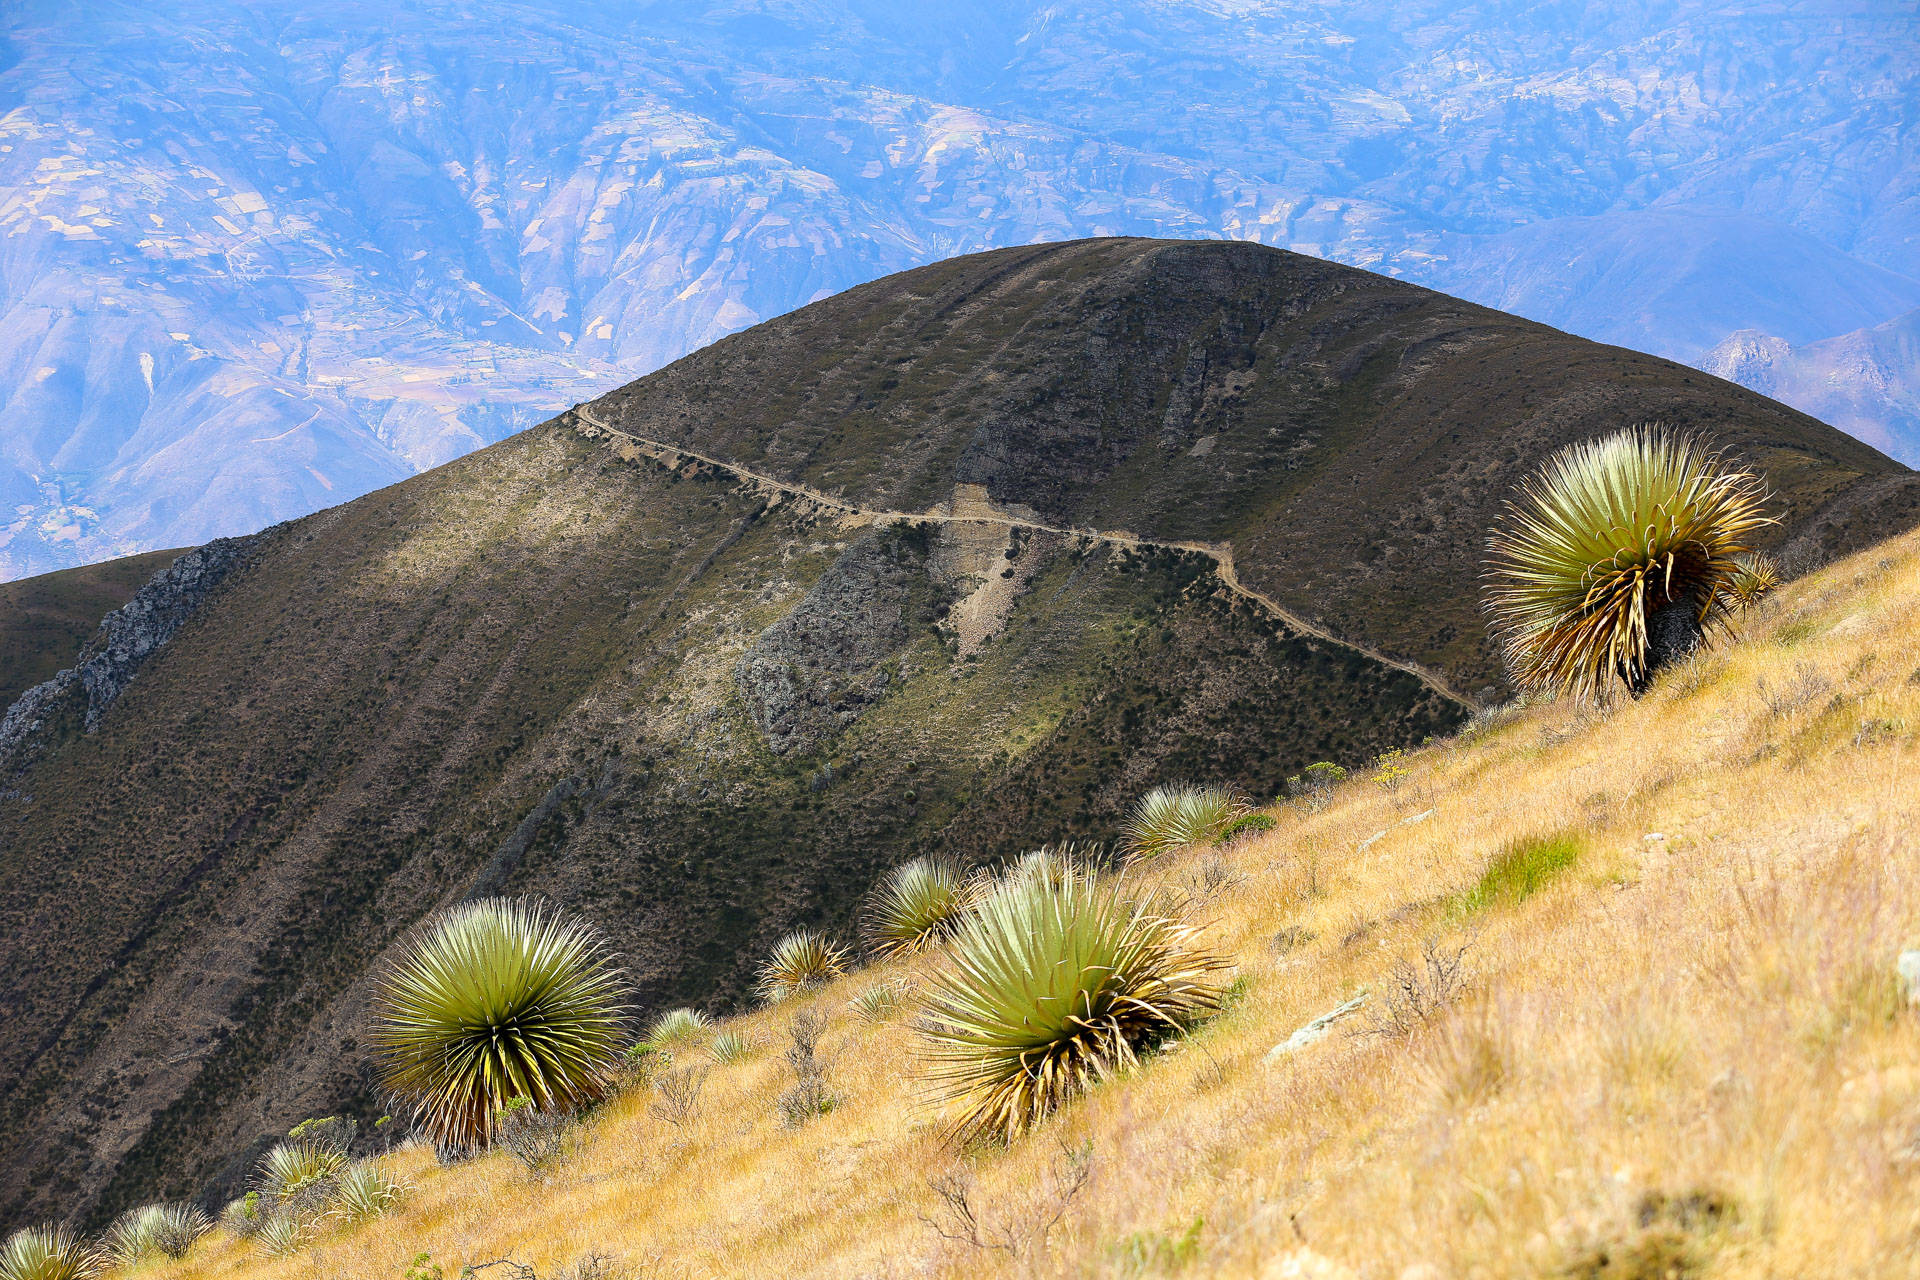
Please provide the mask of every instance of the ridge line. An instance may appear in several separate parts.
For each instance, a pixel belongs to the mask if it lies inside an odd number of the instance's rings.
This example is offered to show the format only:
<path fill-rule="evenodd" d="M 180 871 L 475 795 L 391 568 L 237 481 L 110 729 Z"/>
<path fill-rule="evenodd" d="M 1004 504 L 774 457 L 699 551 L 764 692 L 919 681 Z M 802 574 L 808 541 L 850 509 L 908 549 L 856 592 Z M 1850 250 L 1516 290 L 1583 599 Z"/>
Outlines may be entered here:
<path fill-rule="evenodd" d="M 1216 578 L 1233 594 L 1250 601 L 1295 630 L 1322 641 L 1350 649 L 1385 666 L 1415 677 L 1433 692 L 1472 711 L 1475 704 L 1453 690 L 1441 676 L 1420 664 L 1387 656 L 1368 645 L 1342 638 L 1275 602 L 1271 598 L 1239 582 L 1232 544 L 1156 539 L 1126 532 L 1055 526 L 1010 515 L 954 515 L 935 512 L 909 512 L 861 507 L 804 484 L 789 482 L 675 443 L 650 439 L 602 421 L 582 405 L 570 411 L 576 419 L 597 430 L 628 441 L 640 449 L 696 460 L 745 480 L 843 513 L 885 523 L 904 522 L 959 524 L 987 524 L 1086 538 L 1121 546 L 1177 550 L 1206 555 L 1213 563 Z"/>

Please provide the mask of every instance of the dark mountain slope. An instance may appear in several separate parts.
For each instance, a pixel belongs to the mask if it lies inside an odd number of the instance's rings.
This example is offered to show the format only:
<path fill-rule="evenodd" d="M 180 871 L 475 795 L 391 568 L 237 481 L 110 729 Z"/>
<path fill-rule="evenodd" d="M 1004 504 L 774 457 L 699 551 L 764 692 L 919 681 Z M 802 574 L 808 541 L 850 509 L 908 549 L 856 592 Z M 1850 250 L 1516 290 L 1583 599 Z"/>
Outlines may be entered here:
<path fill-rule="evenodd" d="M 1650 416 L 1705 426 L 1770 470 L 1792 520 L 1780 535 L 1812 550 L 1854 546 L 1912 519 L 1920 478 L 1805 417 L 1679 366 L 1604 348 L 1364 273 L 1251 246 L 1102 241 L 986 254 L 892 278 L 733 338 L 589 407 L 594 420 L 885 508 L 936 511 L 941 519 L 881 524 L 621 440 L 568 415 L 429 474 L 228 548 L 217 586 L 104 710 L 54 698 L 30 741 L 0 764 L 0 1133 L 0 1214 L 107 1213 L 145 1197 L 231 1186 L 265 1139 L 307 1113 L 370 1106 L 361 1069 L 366 980 L 386 945 L 427 912 L 472 893 L 543 892 L 598 920 L 623 946 L 644 1003 L 735 1001 L 767 946 L 799 923 L 841 928 L 879 871 L 920 849 L 988 859 L 1060 837 L 1110 835 L 1127 800 L 1157 781 L 1200 776 L 1267 794 L 1313 759 L 1353 762 L 1458 725 L 1466 710 L 1408 671 L 1290 626 L 1221 583 L 1208 556 L 1041 528 L 1123 530 L 1175 542 L 1229 543 L 1241 580 L 1352 640 L 1429 665 L 1456 688 L 1497 682 L 1474 606 L 1477 550 L 1493 506 L 1520 472 L 1559 442 Z"/>

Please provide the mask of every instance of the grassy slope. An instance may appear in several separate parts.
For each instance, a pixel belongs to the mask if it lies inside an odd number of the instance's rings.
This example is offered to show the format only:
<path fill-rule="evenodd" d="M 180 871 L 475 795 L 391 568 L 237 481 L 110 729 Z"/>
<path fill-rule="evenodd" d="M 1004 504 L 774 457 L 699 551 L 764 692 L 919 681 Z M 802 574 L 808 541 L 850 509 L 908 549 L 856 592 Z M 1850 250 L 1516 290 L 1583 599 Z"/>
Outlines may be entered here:
<path fill-rule="evenodd" d="M 1393 790 L 1357 779 L 1320 813 L 1276 810 L 1277 830 L 1228 854 L 1232 880 L 1197 905 L 1248 983 L 1240 1004 L 1132 1076 L 1103 1088 L 1012 1149 L 956 1153 L 938 1139 L 939 1114 L 916 1094 L 907 1020 L 872 1028 L 853 1020 L 845 1001 L 875 978 L 914 978 L 912 965 L 859 973 L 821 994 L 841 1108 L 795 1132 L 778 1124 L 783 1009 L 734 1020 L 760 1046 L 749 1060 L 713 1069 L 700 1120 L 678 1131 L 651 1114 L 643 1091 L 625 1094 L 585 1129 L 580 1153 L 552 1182 L 531 1183 L 505 1154 L 442 1170 L 417 1148 L 393 1157 L 415 1186 L 404 1206 L 379 1223 L 329 1233 L 305 1255 L 274 1263 L 219 1235 L 154 1280 L 395 1277 L 419 1250 L 448 1266 L 510 1255 L 551 1274 L 592 1250 L 622 1254 L 646 1276 L 927 1276 L 1200 1274 L 1230 1276 L 1816 1276 L 1913 1274 L 1920 1229 L 1911 1183 L 1920 1133 L 1920 1011 L 1901 1007 L 1894 956 L 1919 943 L 1920 533 L 1853 557 L 1792 585 L 1747 620 L 1742 641 L 1664 678 L 1645 700 L 1600 713 L 1548 704 L 1415 753 Z M 1293 1029 L 1368 987 L 1374 1009 L 1427 940 L 1466 951 L 1466 995 L 1434 1021 L 1403 1038 L 1347 1035 L 1367 1013 L 1277 1065 L 1263 1059 Z M 964 1172 L 986 1234 L 1009 1231 L 1015 1253 L 941 1239 L 930 1177 Z M 1570 837 L 1581 856 L 1522 901 L 1505 849 L 1539 837 Z M 1042 1243 L 1029 1229 L 1061 1209 L 1062 1149 L 1090 1144 L 1093 1179 Z M 1205 885 L 1208 855 L 1193 853 L 1163 868 L 1171 883 Z"/>
<path fill-rule="evenodd" d="M 24 690 L 47 679 L 72 662 L 108 612 L 122 605 L 157 572 L 167 566 L 180 551 L 162 550 L 0 584 L 0 709 L 10 705 Z"/>

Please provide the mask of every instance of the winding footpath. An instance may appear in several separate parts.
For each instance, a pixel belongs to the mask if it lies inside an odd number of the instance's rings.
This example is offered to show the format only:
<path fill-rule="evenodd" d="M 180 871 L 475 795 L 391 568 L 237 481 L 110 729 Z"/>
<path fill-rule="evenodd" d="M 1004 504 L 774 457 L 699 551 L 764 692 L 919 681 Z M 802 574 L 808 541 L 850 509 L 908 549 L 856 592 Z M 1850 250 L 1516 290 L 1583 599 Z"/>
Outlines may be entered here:
<path fill-rule="evenodd" d="M 1217 577 L 1232 594 L 1252 602 L 1289 627 L 1324 642 L 1353 650 L 1383 665 L 1414 676 L 1435 693 L 1472 711 L 1475 704 L 1451 688 L 1438 674 L 1418 664 L 1392 658 L 1368 646 L 1338 636 L 1283 607 L 1269 597 L 1244 585 L 1238 578 L 1231 544 L 1145 538 L 1128 532 L 1054 526 L 1017 516 L 994 513 L 947 514 L 938 511 L 906 512 L 859 507 L 807 485 L 791 482 L 696 451 L 683 445 L 650 439 L 607 424 L 582 405 L 570 411 L 573 417 L 590 428 L 626 442 L 672 467 L 690 459 L 730 474 L 742 481 L 837 512 L 877 523 L 987 524 L 1088 539 L 1123 547 L 1163 549 L 1203 554 L 1213 561 Z"/>

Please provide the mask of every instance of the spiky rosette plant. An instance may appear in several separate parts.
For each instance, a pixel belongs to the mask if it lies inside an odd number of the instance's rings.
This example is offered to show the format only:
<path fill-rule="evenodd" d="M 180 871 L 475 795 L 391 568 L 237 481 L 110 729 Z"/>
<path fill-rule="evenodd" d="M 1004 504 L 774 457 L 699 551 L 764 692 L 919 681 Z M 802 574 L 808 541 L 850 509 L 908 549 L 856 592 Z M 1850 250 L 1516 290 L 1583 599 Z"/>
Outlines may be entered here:
<path fill-rule="evenodd" d="M 16 1231 L 0 1249 L 0 1280 L 89 1280 L 103 1274 L 107 1261 L 71 1230 L 63 1226 L 35 1226 Z"/>
<path fill-rule="evenodd" d="M 615 1085 L 614 1069 L 626 1037 L 623 977 L 598 931 L 543 904 L 529 900 L 487 899 L 454 908 L 413 936 L 382 978 L 375 1003 L 375 1042 L 381 1088 L 411 1115 L 415 1129 L 440 1146 L 468 1150 L 490 1143 L 501 1108 L 522 1096 L 542 1110 L 570 1111 L 603 1098 Z"/>
<path fill-rule="evenodd" d="M 195 1242 L 212 1227 L 211 1219 L 196 1206 L 188 1203 L 158 1203 L 135 1208 L 124 1213 L 110 1226 L 106 1239 L 106 1257 L 114 1267 L 131 1267 L 157 1255 L 175 1259 L 184 1258 Z"/>
<path fill-rule="evenodd" d="M 917 858 L 894 869 L 876 890 L 869 905 L 865 931 L 870 946 L 881 955 L 903 955 L 918 952 L 936 944 L 949 933 L 966 908 L 973 892 L 969 878 L 954 864 L 941 859 Z"/>
<path fill-rule="evenodd" d="M 1217 1007 L 1222 989 L 1213 979 L 1228 963 L 1200 945 L 1195 927 L 1152 910 L 1125 879 L 1104 879 L 1077 868 L 1054 882 L 1039 878 L 1010 881 L 974 906 L 947 950 L 947 965 L 932 978 L 918 1028 L 927 1041 L 932 1079 L 943 1099 L 960 1105 L 956 1134 L 1016 1137 L 1075 1094 L 1133 1064 L 1143 1046 Z"/>
<path fill-rule="evenodd" d="M 1144 858 L 1172 852 L 1195 843 L 1212 843 L 1231 822 L 1250 810 L 1246 802 L 1225 787 L 1177 784 L 1157 787 L 1136 801 L 1122 828 L 1121 851 L 1131 857 Z"/>
<path fill-rule="evenodd" d="M 1524 690 L 1553 690 L 1592 699 L 1619 678 L 1636 694 L 1645 690 L 1656 670 L 1698 649 L 1711 626 L 1723 622 L 1739 561 L 1756 529 L 1773 522 L 1763 511 L 1764 488 L 1754 473 L 1733 467 L 1699 441 L 1649 425 L 1562 449 L 1521 486 L 1489 541 L 1489 602 L 1495 633 L 1515 680 Z"/>
<path fill-rule="evenodd" d="M 1733 607 L 1744 610 L 1777 589 L 1781 581 L 1778 565 L 1772 558 L 1759 551 L 1734 557 L 1736 570 L 1727 587 L 1727 594 Z"/>
<path fill-rule="evenodd" d="M 657 1049 L 693 1043 L 708 1029 L 708 1022 L 704 1015 L 691 1008 L 682 1007 L 670 1010 L 656 1017 L 648 1027 L 646 1042 Z"/>
<path fill-rule="evenodd" d="M 402 1186 L 380 1160 L 363 1160 L 350 1165 L 340 1174 L 333 1198 L 332 1215 L 350 1223 L 371 1219 L 385 1213 L 400 1197 Z"/>
<path fill-rule="evenodd" d="M 759 973 L 758 990 L 764 999 L 776 1003 L 812 987 L 841 976 L 846 970 L 846 952 L 817 931 L 802 929 L 790 934 L 779 942 Z"/>
<path fill-rule="evenodd" d="M 262 1157 L 257 1172 L 258 1183 L 273 1201 L 280 1203 L 313 1197 L 316 1192 L 322 1192 L 346 1163 L 345 1153 L 307 1138 L 278 1143 Z"/>

